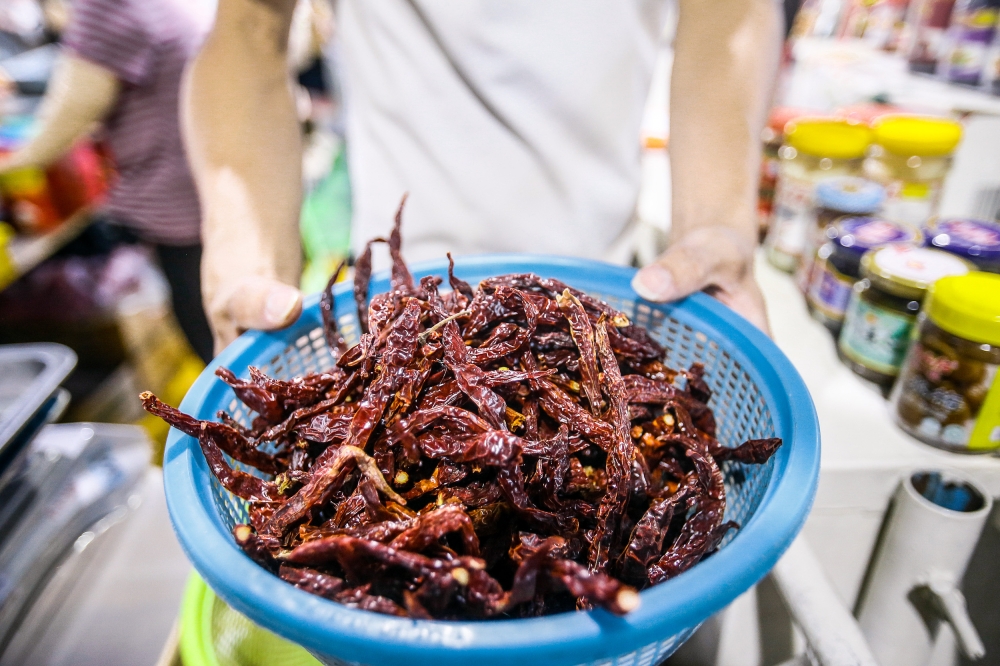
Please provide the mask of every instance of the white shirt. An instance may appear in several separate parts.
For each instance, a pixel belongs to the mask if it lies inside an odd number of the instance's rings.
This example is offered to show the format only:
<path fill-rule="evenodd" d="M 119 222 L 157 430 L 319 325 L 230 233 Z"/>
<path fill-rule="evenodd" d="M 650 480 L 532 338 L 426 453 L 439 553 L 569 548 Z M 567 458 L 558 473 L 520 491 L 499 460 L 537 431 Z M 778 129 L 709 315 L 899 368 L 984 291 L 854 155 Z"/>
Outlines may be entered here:
<path fill-rule="evenodd" d="M 386 235 L 402 194 L 410 192 L 403 223 L 404 251 L 409 261 L 472 253 L 522 251 L 601 258 L 623 233 L 634 211 L 639 184 L 640 126 L 667 8 L 665 0 L 340 0 L 339 23 L 343 51 L 348 152 L 354 211 L 352 237 L 355 251 L 375 235 Z"/>

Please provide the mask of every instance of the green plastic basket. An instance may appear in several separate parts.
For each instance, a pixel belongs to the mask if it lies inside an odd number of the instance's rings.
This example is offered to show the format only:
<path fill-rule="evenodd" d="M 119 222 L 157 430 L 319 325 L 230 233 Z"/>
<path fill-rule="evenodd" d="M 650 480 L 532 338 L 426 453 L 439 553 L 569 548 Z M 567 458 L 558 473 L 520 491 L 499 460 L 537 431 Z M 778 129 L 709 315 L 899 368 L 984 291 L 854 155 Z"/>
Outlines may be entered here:
<path fill-rule="evenodd" d="M 181 617 L 180 652 L 183 666 L 322 666 L 319 662 L 304 649 L 256 625 L 244 616 L 231 608 L 215 595 L 197 573 L 192 573 L 188 581 L 182 602 Z"/>

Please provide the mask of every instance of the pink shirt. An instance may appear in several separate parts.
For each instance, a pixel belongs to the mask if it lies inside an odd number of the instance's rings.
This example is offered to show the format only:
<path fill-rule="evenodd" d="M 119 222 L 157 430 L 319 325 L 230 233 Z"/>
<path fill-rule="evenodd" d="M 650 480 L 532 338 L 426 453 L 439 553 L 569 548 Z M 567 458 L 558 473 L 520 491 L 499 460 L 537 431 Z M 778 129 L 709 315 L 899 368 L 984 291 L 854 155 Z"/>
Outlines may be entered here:
<path fill-rule="evenodd" d="M 171 245 L 188 245 L 200 242 L 200 210 L 195 186 L 187 164 L 179 126 L 179 93 L 184 66 L 200 46 L 208 27 L 182 0 L 73 0 L 73 20 L 64 37 L 64 44 L 74 54 L 113 72 L 122 83 L 119 99 L 104 123 L 106 134 L 119 174 L 104 208 L 108 215 L 132 227 L 146 241 Z"/>

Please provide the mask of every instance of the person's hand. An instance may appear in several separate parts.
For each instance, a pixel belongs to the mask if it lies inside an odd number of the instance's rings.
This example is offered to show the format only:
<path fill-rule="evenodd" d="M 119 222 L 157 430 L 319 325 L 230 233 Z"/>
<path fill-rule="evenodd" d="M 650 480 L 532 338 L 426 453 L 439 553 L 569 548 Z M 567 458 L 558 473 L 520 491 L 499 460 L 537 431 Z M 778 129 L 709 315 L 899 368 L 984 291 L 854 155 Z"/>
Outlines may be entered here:
<path fill-rule="evenodd" d="M 656 302 L 663 302 L 677 300 L 697 291 L 704 290 L 745 318 L 769 335 L 770 331 L 762 295 L 754 277 L 753 262 L 755 241 L 731 228 L 719 226 L 695 227 L 675 239 L 668 249 L 653 263 L 640 270 L 633 279 L 632 286 L 642 298 Z"/>
<path fill-rule="evenodd" d="M 302 295 L 299 290 L 278 280 L 254 275 L 240 278 L 231 283 L 219 285 L 217 289 L 206 291 L 205 309 L 213 331 L 215 342 L 216 355 L 243 332 L 250 329 L 271 330 L 283 328 L 293 323 L 302 312 Z"/>

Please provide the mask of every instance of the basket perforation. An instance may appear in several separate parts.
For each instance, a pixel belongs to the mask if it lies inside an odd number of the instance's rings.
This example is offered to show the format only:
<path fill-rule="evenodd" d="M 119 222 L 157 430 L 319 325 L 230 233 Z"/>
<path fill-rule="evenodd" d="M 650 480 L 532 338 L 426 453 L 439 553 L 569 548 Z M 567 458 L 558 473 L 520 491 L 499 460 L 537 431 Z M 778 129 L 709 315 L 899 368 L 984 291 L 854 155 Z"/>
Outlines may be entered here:
<path fill-rule="evenodd" d="M 706 370 L 705 380 L 714 393 L 710 405 L 716 413 L 719 441 L 726 446 L 735 446 L 747 439 L 773 436 L 774 428 L 761 395 L 738 361 L 703 333 L 672 317 L 662 310 L 599 292 L 589 292 L 624 312 L 635 322 L 646 327 L 654 338 L 667 348 L 666 365 L 676 368 L 685 368 L 696 362 L 704 363 Z M 334 364 L 321 328 L 318 326 L 294 339 L 294 343 L 259 367 L 268 375 L 285 379 L 328 369 Z M 753 515 L 767 486 L 774 462 L 761 467 L 727 462 L 722 468 L 727 484 L 726 519 L 742 525 Z M 213 495 L 228 528 L 247 520 L 246 503 L 227 492 L 213 476 Z M 348 312 L 338 317 L 338 327 L 345 339 L 355 340 L 359 331 L 356 313 Z M 255 415 L 233 397 L 227 401 L 228 410 L 237 422 L 249 427 Z M 732 530 L 722 542 L 723 548 L 736 534 Z M 259 475 L 257 471 L 230 461 L 246 471 Z"/>
<path fill-rule="evenodd" d="M 738 532 L 730 531 L 720 546 L 721 554 L 678 578 L 642 594 L 646 601 L 623 633 L 613 630 L 584 652 L 587 627 L 595 626 L 590 616 L 569 613 L 549 618 L 560 630 L 543 638 L 533 632 L 505 635 L 523 655 L 545 650 L 558 664 L 654 666 L 674 652 L 709 614 L 722 607 L 764 574 L 798 527 L 814 492 L 819 447 L 815 416 L 800 378 L 772 344 L 701 295 L 683 304 L 661 306 L 635 300 L 628 285 L 632 274 L 618 267 L 560 258 L 483 257 L 458 262 L 458 275 L 472 284 L 486 276 L 512 272 L 532 272 L 561 279 L 625 312 L 668 349 L 664 363 L 679 370 L 697 361 L 704 364 L 720 443 L 727 446 L 780 434 L 788 438 L 804 423 L 803 440 L 797 442 L 804 455 L 792 456 L 784 446 L 778 457 L 762 467 L 727 461 L 722 466 L 727 492 L 726 518 L 746 528 L 738 553 L 728 549 Z M 197 442 L 173 432 L 165 461 L 165 482 L 179 536 L 206 580 L 227 601 L 266 627 L 309 646 L 325 664 L 392 663 L 380 643 L 417 649 L 420 663 L 450 665 L 468 662 L 441 642 L 439 623 L 404 625 L 359 611 L 350 611 L 322 599 L 305 598 L 250 562 L 232 545 L 231 537 L 220 530 L 247 521 L 246 505 L 223 489 L 198 456 L 172 456 L 170 448 L 197 451 Z M 250 364 L 270 375 L 286 379 L 327 369 L 333 364 L 321 327 L 315 300 L 288 332 L 273 334 L 250 333 L 248 342 L 219 359 L 244 378 Z M 212 418 L 219 409 L 227 409 L 238 423 L 250 427 L 255 415 L 236 400 L 232 390 L 206 372 L 185 401 L 185 410 L 201 418 Z M 357 343 L 361 334 L 351 291 L 338 288 L 334 307 L 338 328 L 349 346 Z M 475 636 L 473 645 L 496 645 L 479 654 L 486 664 L 504 663 L 511 643 L 489 639 L 497 629 L 481 630 L 482 623 L 460 623 Z M 374 277 L 373 292 L 386 288 L 387 278 Z M 640 621 L 663 630 L 642 633 Z M 431 274 L 446 276 L 442 262 Z M 766 510 L 751 524 L 766 497 Z M 780 499 L 781 511 L 770 511 Z M 266 577 L 248 584 L 247 578 Z"/>

